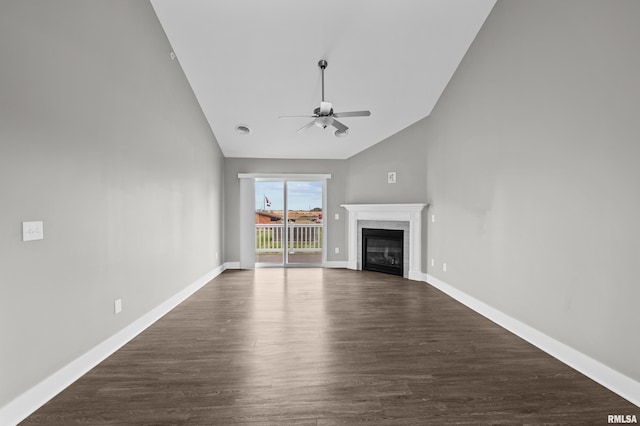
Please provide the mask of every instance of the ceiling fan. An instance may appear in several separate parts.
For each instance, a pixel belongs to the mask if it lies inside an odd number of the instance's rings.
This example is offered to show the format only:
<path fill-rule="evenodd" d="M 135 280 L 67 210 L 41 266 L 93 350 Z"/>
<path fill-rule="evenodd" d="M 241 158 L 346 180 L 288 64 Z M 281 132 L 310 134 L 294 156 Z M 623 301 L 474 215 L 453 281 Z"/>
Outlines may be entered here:
<path fill-rule="evenodd" d="M 333 126 L 337 129 L 334 134 L 338 137 L 347 136 L 349 128 L 345 125 L 337 120 L 335 118 L 367 116 L 370 116 L 370 111 L 334 112 L 332 104 L 324 100 L 324 71 L 327 67 L 328 63 L 325 59 L 318 61 L 318 66 L 320 67 L 322 74 L 322 97 L 320 107 L 315 108 L 313 115 L 295 116 L 281 116 L 278 118 L 313 118 L 313 120 L 298 130 L 297 133 L 299 133 L 314 125 L 315 125 L 324 129 L 329 126 Z"/>

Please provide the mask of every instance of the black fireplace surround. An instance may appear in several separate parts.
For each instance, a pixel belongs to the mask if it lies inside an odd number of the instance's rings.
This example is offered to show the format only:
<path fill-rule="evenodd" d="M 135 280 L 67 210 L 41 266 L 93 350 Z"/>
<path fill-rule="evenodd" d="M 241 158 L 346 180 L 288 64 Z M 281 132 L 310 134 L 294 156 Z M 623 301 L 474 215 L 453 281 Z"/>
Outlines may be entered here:
<path fill-rule="evenodd" d="M 404 230 L 397 230 L 362 228 L 362 269 L 367 270 L 386 273 L 403 276 L 403 272 L 404 256 L 403 252 L 404 244 Z"/>

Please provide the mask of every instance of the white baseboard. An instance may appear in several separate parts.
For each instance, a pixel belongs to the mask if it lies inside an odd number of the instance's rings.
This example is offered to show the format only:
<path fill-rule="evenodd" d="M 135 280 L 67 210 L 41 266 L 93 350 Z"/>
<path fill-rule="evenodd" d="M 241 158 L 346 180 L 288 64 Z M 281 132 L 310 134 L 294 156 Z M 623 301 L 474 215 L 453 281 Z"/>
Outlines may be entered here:
<path fill-rule="evenodd" d="M 225 270 L 226 266 L 222 265 L 209 272 L 172 297 L 143 316 L 51 375 L 4 406 L 0 408 L 0 425 L 15 425 L 23 420 L 59 393 L 154 323 L 206 284 Z"/>
<path fill-rule="evenodd" d="M 240 269 L 240 262 L 225 262 L 224 265 L 224 269 Z"/>
<path fill-rule="evenodd" d="M 547 353 L 612 391 L 636 405 L 640 406 L 640 382 L 634 380 L 572 348 L 484 303 L 428 274 L 423 274 L 423 281 L 442 291 L 456 300 Z"/>
<path fill-rule="evenodd" d="M 421 272 L 413 271 L 409 271 L 408 274 L 408 279 L 416 281 L 423 281 L 423 273 Z"/>
<path fill-rule="evenodd" d="M 323 267 L 328 268 L 347 268 L 347 261 L 326 261 L 323 265 Z"/>

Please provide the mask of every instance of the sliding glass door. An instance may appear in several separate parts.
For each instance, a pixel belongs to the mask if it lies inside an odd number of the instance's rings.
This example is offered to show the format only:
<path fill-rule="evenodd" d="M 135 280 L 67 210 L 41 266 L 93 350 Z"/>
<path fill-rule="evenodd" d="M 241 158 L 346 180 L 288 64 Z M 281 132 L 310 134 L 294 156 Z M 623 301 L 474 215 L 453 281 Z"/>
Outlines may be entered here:
<path fill-rule="evenodd" d="M 281 179 L 255 179 L 255 261 L 257 267 L 276 266 L 318 266 L 322 264 L 323 242 L 323 215 L 324 181 Z"/>

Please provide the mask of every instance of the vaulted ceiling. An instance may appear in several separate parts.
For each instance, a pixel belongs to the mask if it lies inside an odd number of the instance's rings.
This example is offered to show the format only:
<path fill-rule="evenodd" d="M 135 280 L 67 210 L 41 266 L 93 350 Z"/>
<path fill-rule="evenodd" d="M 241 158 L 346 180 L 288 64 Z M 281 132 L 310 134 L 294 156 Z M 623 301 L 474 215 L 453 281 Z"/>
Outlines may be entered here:
<path fill-rule="evenodd" d="M 345 159 L 381 141 L 429 115 L 492 8 L 496 0 L 325 0 L 320 2 L 307 0 L 151 0 L 153 6 L 219 144 L 226 157 L 275 158 L 324 158 Z M 321 101 L 321 73 L 318 63 L 322 58 L 328 61 L 325 77 L 325 99 L 333 103 L 334 111 L 371 110 L 371 117 L 341 117 L 341 122 L 350 128 L 347 137 L 337 138 L 333 128 L 311 127 L 300 133 L 295 132 L 309 122 L 310 118 L 277 118 L 284 115 L 311 115 Z M 236 125 L 246 125 L 251 131 L 247 134 L 239 134 Z"/>

